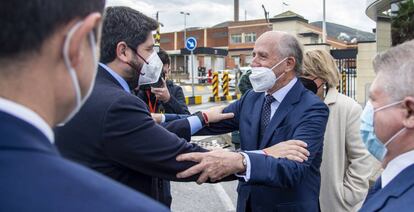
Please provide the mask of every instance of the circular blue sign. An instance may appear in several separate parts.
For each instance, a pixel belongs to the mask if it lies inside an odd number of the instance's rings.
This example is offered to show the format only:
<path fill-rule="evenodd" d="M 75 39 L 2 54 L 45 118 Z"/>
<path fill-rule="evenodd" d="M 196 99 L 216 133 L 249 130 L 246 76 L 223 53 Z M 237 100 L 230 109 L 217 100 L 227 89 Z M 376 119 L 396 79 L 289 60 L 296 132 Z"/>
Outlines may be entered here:
<path fill-rule="evenodd" d="M 185 46 L 187 50 L 192 51 L 195 49 L 196 49 L 197 45 L 197 41 L 196 38 L 192 37 L 190 37 L 186 39 L 186 44 Z"/>

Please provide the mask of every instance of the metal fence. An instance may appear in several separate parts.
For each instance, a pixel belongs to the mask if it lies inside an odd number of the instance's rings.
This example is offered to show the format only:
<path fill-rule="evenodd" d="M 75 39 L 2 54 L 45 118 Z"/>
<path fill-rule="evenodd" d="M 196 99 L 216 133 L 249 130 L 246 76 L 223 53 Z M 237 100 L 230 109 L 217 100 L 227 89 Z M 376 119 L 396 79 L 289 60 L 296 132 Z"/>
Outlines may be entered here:
<path fill-rule="evenodd" d="M 339 50 L 331 50 L 331 54 L 334 58 L 338 67 L 338 69 L 341 75 L 340 80 L 339 86 L 338 87 L 338 91 L 343 94 L 355 99 L 356 97 L 356 88 L 357 66 L 356 57 L 358 52 L 357 49 L 341 49 Z"/>

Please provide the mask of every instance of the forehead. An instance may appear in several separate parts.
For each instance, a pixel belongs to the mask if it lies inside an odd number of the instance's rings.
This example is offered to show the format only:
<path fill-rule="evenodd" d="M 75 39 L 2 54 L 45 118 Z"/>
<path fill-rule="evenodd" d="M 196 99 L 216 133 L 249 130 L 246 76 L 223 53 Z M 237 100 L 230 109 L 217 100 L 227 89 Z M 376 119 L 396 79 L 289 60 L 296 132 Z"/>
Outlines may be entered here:
<path fill-rule="evenodd" d="M 254 47 L 253 52 L 256 53 L 263 53 L 271 55 L 275 55 L 276 53 L 276 47 L 277 43 L 275 39 L 272 39 L 268 36 L 264 37 L 262 37 L 257 40 Z"/>

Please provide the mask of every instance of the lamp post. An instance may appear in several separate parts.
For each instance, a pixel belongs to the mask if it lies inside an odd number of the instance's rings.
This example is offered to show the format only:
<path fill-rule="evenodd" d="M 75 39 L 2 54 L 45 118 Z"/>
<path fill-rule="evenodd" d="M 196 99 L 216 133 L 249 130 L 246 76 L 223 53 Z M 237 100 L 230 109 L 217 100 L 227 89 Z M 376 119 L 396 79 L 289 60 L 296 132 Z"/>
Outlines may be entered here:
<path fill-rule="evenodd" d="M 184 15 L 184 34 L 183 32 L 184 36 L 183 35 L 184 40 L 183 41 L 184 47 L 185 49 L 186 41 L 186 17 L 190 15 L 190 13 L 188 12 L 181 11 L 180 14 Z M 183 54 L 184 58 L 184 72 L 188 71 L 186 69 L 187 64 L 186 64 L 187 62 L 185 54 L 184 56 Z"/>
<path fill-rule="evenodd" d="M 322 38 L 322 42 L 325 43 L 327 42 L 327 36 L 326 21 L 326 5 L 325 0 L 323 0 L 323 26 L 322 35 L 323 33 Z"/>

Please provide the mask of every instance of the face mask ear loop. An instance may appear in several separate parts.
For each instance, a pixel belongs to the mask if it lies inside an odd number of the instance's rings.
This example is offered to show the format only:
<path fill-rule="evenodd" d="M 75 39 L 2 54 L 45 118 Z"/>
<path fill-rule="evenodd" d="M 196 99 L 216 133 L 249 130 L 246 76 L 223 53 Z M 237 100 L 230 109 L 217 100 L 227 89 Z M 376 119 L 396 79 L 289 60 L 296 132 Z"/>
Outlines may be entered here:
<path fill-rule="evenodd" d="M 386 147 L 398 136 L 403 132 L 404 132 L 406 128 L 402 128 L 402 129 L 389 139 L 384 145 Z"/>
<path fill-rule="evenodd" d="M 149 62 L 147 62 L 147 60 L 142 57 L 138 52 L 137 50 L 134 50 L 134 48 L 132 46 L 128 45 L 127 45 L 129 48 L 133 50 L 135 51 L 132 51 L 139 56 L 137 57 L 140 57 L 148 66 Z"/>
<path fill-rule="evenodd" d="M 378 108 L 373 111 L 376 112 L 377 112 L 384 109 L 397 105 L 403 102 L 402 100 L 397 102 L 396 102 L 383 106 Z"/>
<path fill-rule="evenodd" d="M 67 68 L 72 79 L 72 82 L 75 90 L 76 98 L 76 105 L 82 104 L 81 103 L 81 93 L 79 84 L 78 80 L 77 75 L 72 66 L 69 57 L 69 47 L 71 40 L 72 37 L 76 30 L 81 26 L 82 22 L 80 22 L 73 26 L 72 29 L 68 32 L 63 48 L 63 56 L 66 67 Z"/>

